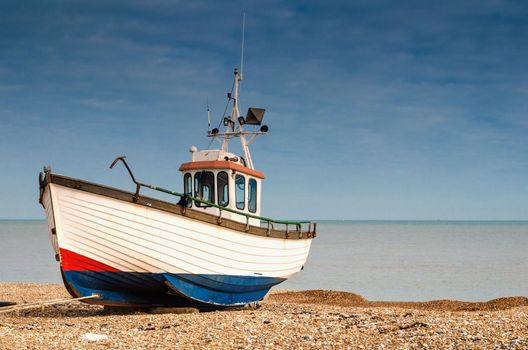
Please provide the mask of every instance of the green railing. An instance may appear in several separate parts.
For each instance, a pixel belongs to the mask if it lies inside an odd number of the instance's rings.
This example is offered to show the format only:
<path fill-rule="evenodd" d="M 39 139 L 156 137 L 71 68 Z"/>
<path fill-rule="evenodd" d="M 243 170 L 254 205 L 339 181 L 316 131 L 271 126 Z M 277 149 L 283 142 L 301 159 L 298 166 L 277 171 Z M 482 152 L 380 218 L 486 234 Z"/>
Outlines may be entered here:
<path fill-rule="evenodd" d="M 278 220 L 243 212 L 229 208 L 221 206 L 215 203 L 204 200 L 196 197 L 155 186 L 145 185 L 147 187 L 157 191 L 172 195 L 177 196 L 181 198 L 187 198 L 188 200 L 200 203 L 210 207 L 218 208 L 220 212 L 219 216 L 221 220 L 222 211 L 224 211 L 240 215 L 246 217 L 246 225 L 249 225 L 249 218 L 251 218 L 266 222 L 268 225 L 268 229 L 274 229 L 274 224 L 280 224 L 286 226 L 286 232 L 288 232 L 290 225 L 295 227 L 297 232 L 302 232 L 302 224 L 308 225 L 307 232 L 314 233 L 316 232 L 316 223 L 312 221 L 298 221 Z"/>
<path fill-rule="evenodd" d="M 251 218 L 266 222 L 267 224 L 267 229 L 268 235 L 274 227 L 274 224 L 278 224 L 285 225 L 286 229 L 286 237 L 288 234 L 290 225 L 295 227 L 295 231 L 302 235 L 302 225 L 307 223 L 308 227 L 306 232 L 313 234 L 312 237 L 315 237 L 316 231 L 316 223 L 311 221 L 297 221 L 277 220 L 265 217 L 263 217 L 221 206 L 211 202 L 185 194 L 169 190 L 159 187 L 139 182 L 135 178 L 125 159 L 125 156 L 120 156 L 115 159 L 110 166 L 111 170 L 118 161 L 122 161 L 126 168 L 132 180 L 136 185 L 136 191 L 134 195 L 134 203 L 139 199 L 139 192 L 141 187 L 145 187 L 182 198 L 190 199 L 192 201 L 196 202 L 219 209 L 218 223 L 221 223 L 222 217 L 222 212 L 224 211 L 240 215 L 246 217 L 246 231 L 249 231 L 249 219 Z"/>

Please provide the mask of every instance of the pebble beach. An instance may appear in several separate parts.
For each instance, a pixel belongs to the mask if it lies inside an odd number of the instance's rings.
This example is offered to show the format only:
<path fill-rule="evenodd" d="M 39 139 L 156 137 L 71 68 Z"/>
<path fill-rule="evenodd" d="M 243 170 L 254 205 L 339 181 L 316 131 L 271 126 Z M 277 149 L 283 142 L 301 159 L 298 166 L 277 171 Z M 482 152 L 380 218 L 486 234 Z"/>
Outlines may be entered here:
<path fill-rule="evenodd" d="M 123 314 L 106 310 L 102 307 L 76 301 L 69 303 L 0 314 L 0 349 L 244 349 L 528 349 L 528 297 L 501 298 L 485 302 L 466 302 L 443 300 L 424 302 L 399 302 L 369 301 L 356 294 L 343 292 L 317 290 L 313 291 L 273 291 L 257 307 L 233 311 L 154 314 L 135 312 Z M 0 301 L 10 301 L 20 304 L 69 297 L 63 286 L 56 284 L 37 284 L 3 283 L 0 287 Z"/>

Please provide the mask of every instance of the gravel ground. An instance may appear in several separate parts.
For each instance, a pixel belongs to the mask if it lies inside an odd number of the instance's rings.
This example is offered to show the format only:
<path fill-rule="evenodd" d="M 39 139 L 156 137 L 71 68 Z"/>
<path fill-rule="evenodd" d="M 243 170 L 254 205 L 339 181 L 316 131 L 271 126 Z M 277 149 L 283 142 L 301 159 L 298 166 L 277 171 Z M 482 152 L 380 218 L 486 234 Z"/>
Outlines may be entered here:
<path fill-rule="evenodd" d="M 472 303 L 443 300 L 428 302 L 370 302 L 356 294 L 330 291 L 306 291 L 298 292 L 276 291 L 256 309 L 186 314 L 154 314 L 137 313 L 122 315 L 104 313 L 102 307 L 75 302 L 38 309 L 0 314 L 0 349 L 201 349 L 205 348 L 236 349 L 500 349 L 528 349 L 528 299 L 524 297 L 504 298 L 482 303 Z M 23 284 L 0 284 L 0 300 L 22 303 L 70 297 L 61 285 Z"/>

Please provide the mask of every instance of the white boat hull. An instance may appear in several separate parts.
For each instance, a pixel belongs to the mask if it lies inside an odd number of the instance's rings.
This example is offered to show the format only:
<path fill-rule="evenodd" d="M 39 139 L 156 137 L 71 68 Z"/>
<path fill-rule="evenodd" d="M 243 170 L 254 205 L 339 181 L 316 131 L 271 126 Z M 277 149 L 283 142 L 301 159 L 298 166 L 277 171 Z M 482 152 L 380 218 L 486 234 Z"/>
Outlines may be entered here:
<path fill-rule="evenodd" d="M 312 238 L 299 239 L 277 238 L 256 235 L 235 230 L 151 207 L 49 182 L 43 189 L 42 202 L 46 210 L 52 244 L 59 258 L 67 287 L 78 296 L 96 293 L 100 295 L 99 304 L 124 305 L 152 304 L 154 300 L 160 300 L 160 304 L 166 304 L 165 297 L 171 299 L 171 294 L 208 305 L 238 305 L 261 300 L 269 289 L 301 270 L 307 259 Z"/>

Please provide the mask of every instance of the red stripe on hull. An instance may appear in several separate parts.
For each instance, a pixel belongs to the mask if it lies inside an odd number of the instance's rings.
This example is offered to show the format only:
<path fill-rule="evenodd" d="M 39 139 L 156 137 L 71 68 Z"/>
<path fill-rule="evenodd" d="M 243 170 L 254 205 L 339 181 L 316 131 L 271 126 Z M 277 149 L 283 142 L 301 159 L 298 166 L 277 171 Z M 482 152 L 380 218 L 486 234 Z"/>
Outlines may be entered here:
<path fill-rule="evenodd" d="M 113 272 L 117 272 L 121 271 L 110 266 L 92 259 L 76 253 L 66 249 L 60 248 L 61 261 L 62 269 L 65 271 L 94 271 L 99 272 L 104 271 Z"/>

